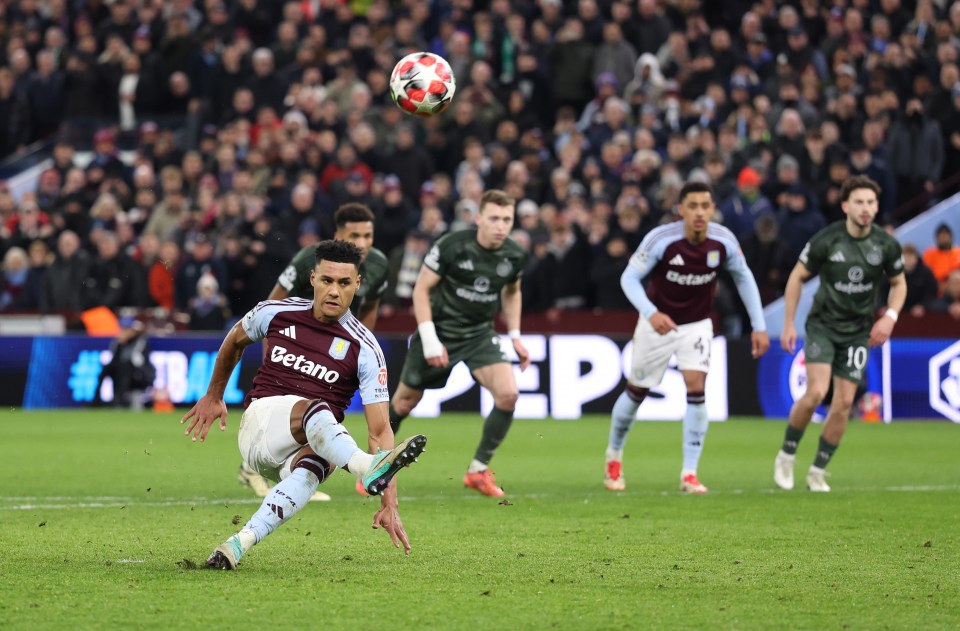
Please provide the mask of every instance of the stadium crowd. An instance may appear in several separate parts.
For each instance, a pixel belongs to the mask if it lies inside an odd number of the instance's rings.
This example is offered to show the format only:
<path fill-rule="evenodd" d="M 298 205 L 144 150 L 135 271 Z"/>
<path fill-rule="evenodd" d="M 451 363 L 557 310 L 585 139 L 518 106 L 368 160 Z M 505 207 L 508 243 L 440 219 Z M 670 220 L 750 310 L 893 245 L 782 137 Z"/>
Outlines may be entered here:
<path fill-rule="evenodd" d="M 17 0 L 0 4 L 0 157 L 46 142 L 53 159 L 35 187 L 17 198 L 0 182 L 0 246 L 4 278 L 0 310 L 76 313 L 95 306 L 156 308 L 188 315 L 192 328 L 219 330 L 266 296 L 297 249 L 333 234 L 333 211 L 345 201 L 365 202 L 376 214 L 375 245 L 390 257 L 390 284 L 384 309 L 407 309 L 418 267 L 433 238 L 470 225 L 484 189 L 501 187 L 518 200 L 515 239 L 532 253 L 524 278 L 524 312 L 570 309 L 631 310 L 619 284 L 620 274 L 645 233 L 670 217 L 683 181 L 700 179 L 712 185 L 723 220 L 738 236 L 766 303 L 782 295 L 787 276 L 807 238 L 841 215 L 838 185 L 851 174 L 866 174 L 882 185 L 882 223 L 896 226 L 960 187 L 960 2 L 892 0 L 773 1 L 624 0 L 297 0 Z M 457 78 L 457 95 L 448 111 L 430 118 L 409 118 L 390 101 L 389 74 L 397 58 L 423 49 L 447 58 Z M 909 305 L 960 314 L 960 250 L 945 233 L 936 286 Z M 741 332 L 745 316 L 727 282 L 717 298 L 726 334 Z M 922 269 L 928 257 L 914 249 L 912 264 Z"/>

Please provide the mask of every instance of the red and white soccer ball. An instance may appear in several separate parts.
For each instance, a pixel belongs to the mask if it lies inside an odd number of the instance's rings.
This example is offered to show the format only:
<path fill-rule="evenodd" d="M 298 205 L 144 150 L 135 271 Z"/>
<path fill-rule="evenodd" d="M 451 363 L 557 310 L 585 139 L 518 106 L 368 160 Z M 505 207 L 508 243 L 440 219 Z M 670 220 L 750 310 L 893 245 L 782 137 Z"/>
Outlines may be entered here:
<path fill-rule="evenodd" d="M 452 101 L 456 87 L 455 78 L 448 62 L 438 55 L 428 52 L 417 52 L 404 57 L 397 62 L 390 77 L 390 90 L 392 98 L 401 109 L 409 114 L 421 116 L 431 116 L 439 113 L 446 109 Z"/>

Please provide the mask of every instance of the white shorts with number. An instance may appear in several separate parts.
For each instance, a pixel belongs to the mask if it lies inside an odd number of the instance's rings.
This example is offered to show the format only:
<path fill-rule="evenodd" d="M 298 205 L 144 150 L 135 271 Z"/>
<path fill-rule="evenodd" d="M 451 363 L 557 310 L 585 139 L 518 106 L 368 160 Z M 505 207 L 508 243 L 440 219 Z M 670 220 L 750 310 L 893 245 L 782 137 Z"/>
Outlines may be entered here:
<path fill-rule="evenodd" d="M 293 457 L 303 446 L 297 443 L 290 431 L 290 416 L 292 409 L 297 402 L 305 399 L 299 396 L 286 395 L 260 398 L 253 401 L 244 412 L 241 418 L 238 435 L 238 443 L 241 454 L 245 462 L 264 477 L 273 481 L 278 481 L 288 476 Z"/>
<path fill-rule="evenodd" d="M 648 319 L 641 316 L 638 322 L 633 339 L 632 367 L 628 382 L 632 385 L 647 388 L 658 385 L 662 379 L 672 355 L 676 355 L 679 370 L 709 371 L 711 345 L 713 336 L 713 324 L 710 318 L 682 325 L 662 336 L 654 330 Z"/>

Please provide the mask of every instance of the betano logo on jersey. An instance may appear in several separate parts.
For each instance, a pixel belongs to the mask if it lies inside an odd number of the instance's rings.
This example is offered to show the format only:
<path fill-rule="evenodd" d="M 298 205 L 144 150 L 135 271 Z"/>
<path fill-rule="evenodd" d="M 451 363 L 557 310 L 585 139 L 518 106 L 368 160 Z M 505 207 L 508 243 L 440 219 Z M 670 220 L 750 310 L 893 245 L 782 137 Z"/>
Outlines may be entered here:
<path fill-rule="evenodd" d="M 279 346 L 274 346 L 271 350 L 270 358 L 271 362 L 278 363 L 291 368 L 301 373 L 309 375 L 328 383 L 333 383 L 337 381 L 340 376 L 339 372 L 329 369 L 325 366 L 307 359 L 302 355 L 296 355 L 287 352 L 287 349 Z"/>
<path fill-rule="evenodd" d="M 716 272 L 712 272 L 705 274 L 681 274 L 671 269 L 665 274 L 666 280 L 685 286 L 696 286 L 708 284 L 716 278 Z"/>

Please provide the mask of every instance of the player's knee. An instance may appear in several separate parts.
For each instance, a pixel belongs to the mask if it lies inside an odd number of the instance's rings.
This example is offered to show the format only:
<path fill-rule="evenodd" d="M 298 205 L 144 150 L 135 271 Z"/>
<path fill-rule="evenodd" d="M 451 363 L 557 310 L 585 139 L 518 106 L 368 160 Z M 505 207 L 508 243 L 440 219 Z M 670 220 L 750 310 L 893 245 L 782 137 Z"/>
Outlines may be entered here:
<path fill-rule="evenodd" d="M 804 398 L 807 399 L 807 402 L 815 407 L 821 403 L 827 395 L 828 387 L 811 384 L 808 383 Z"/>
<path fill-rule="evenodd" d="M 316 454 L 307 454 L 300 457 L 293 467 L 293 470 L 302 468 L 316 475 L 320 483 L 321 483 L 335 471 L 336 466 L 330 463 Z"/>
<path fill-rule="evenodd" d="M 640 403 L 643 401 L 649 392 L 649 388 L 639 386 L 627 383 L 626 392 L 629 398 L 635 402 Z"/>
<path fill-rule="evenodd" d="M 514 410 L 519 397 L 519 393 L 518 389 L 512 389 L 508 391 L 499 393 L 495 396 L 494 403 L 498 408 L 505 410 Z"/>
<path fill-rule="evenodd" d="M 407 394 L 397 394 L 391 401 L 391 405 L 396 413 L 402 417 L 408 416 L 419 401 L 420 397 L 414 396 Z"/>

